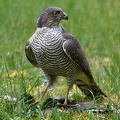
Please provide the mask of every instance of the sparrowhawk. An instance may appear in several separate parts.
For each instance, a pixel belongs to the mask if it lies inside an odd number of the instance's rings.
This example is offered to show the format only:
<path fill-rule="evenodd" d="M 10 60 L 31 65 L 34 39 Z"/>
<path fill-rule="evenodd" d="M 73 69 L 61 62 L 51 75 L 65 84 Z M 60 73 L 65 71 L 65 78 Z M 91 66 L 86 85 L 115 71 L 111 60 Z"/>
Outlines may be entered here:
<path fill-rule="evenodd" d="M 69 90 L 74 86 L 72 85 L 76 84 L 78 88 L 82 90 L 83 93 L 87 96 L 97 96 L 101 94 L 101 95 L 106 96 L 101 90 L 95 82 L 93 76 L 92 76 L 89 64 L 81 47 L 79 43 L 75 37 L 64 30 L 59 24 L 61 20 L 68 20 L 68 16 L 64 13 L 62 9 L 57 7 L 50 7 L 43 11 L 43 12 L 37 21 L 37 29 L 30 39 L 28 40 L 26 44 L 25 49 L 26 56 L 30 63 L 34 66 L 42 69 L 45 75 L 48 82 L 48 84 L 42 96 L 43 99 L 43 97 L 50 86 L 56 81 L 58 76 L 62 76 L 66 77 L 67 85 L 67 91 L 64 104 L 67 104 L 68 94 L 69 96 Z"/>

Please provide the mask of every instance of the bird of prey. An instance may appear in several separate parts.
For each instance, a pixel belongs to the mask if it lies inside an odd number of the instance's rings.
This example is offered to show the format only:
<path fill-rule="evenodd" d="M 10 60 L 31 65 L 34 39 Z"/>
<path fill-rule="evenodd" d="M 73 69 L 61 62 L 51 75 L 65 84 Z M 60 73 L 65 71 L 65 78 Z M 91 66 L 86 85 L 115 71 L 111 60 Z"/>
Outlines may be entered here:
<path fill-rule="evenodd" d="M 61 8 L 55 7 L 50 7 L 46 9 L 45 9 L 38 19 L 37 22 L 37 28 L 35 32 L 28 40 L 25 46 L 25 50 L 26 56 L 30 63 L 34 66 L 42 69 L 45 75 L 48 82 L 48 84 L 45 90 L 42 95 L 41 99 L 43 98 L 49 87 L 53 85 L 53 84 L 57 79 L 58 76 L 62 76 L 66 77 L 67 85 L 67 91 L 64 104 L 67 104 L 68 97 L 69 93 L 69 91 L 73 86 L 75 83 L 80 90 L 87 96 L 92 96 L 90 97 L 101 95 L 106 96 L 101 90 L 95 82 L 93 76 L 92 76 L 89 64 L 81 47 L 77 39 L 72 35 L 64 30 L 64 28 L 60 26 L 61 19 L 62 20 L 68 20 L 68 16 L 67 15 Z"/>

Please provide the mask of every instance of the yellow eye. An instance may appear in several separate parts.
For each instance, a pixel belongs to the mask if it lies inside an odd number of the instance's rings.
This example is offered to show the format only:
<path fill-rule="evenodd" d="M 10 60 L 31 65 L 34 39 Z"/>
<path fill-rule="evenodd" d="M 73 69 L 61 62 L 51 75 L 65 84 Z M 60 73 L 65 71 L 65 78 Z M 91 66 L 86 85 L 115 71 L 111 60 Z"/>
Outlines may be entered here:
<path fill-rule="evenodd" d="M 59 14 L 59 12 L 53 12 L 54 17 L 55 16 L 58 16 Z"/>

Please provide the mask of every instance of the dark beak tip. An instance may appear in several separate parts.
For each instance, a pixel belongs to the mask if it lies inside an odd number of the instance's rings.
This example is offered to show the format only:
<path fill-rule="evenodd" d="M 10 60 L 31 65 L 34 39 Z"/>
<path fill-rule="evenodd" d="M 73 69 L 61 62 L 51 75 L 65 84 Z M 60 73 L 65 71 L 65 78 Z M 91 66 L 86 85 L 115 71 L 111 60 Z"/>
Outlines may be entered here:
<path fill-rule="evenodd" d="M 68 20 L 68 16 L 67 15 L 63 17 L 65 20 Z"/>

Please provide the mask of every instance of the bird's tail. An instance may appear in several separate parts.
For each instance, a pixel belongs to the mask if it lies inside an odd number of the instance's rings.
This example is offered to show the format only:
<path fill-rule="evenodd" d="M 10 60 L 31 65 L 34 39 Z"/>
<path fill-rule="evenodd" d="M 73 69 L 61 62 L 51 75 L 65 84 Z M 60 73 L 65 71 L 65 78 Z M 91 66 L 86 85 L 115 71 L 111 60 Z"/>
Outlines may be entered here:
<path fill-rule="evenodd" d="M 97 97 L 101 95 L 105 96 L 106 97 L 107 97 L 98 86 L 95 82 L 93 78 L 94 77 L 89 77 L 82 75 L 82 77 L 81 78 L 76 80 L 76 84 L 77 86 L 86 96 L 90 97 L 94 98 L 92 97 Z"/>
<path fill-rule="evenodd" d="M 91 97 L 95 97 L 101 95 L 105 96 L 106 97 L 107 97 L 98 86 L 93 80 L 92 84 L 89 84 L 89 85 L 83 82 L 82 80 L 78 79 L 77 78 L 76 83 L 77 87 L 87 96 Z"/>

